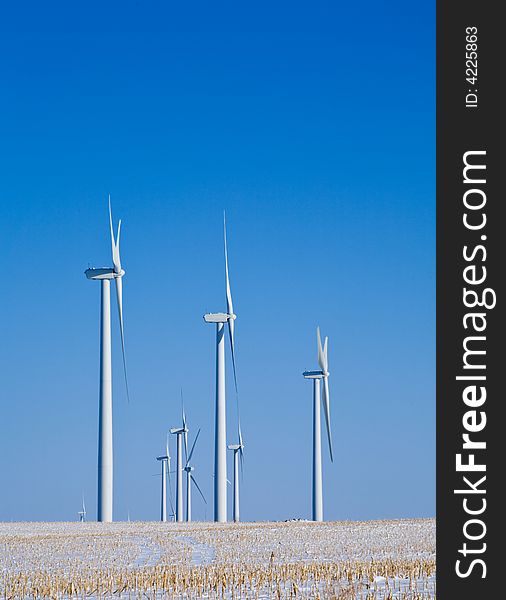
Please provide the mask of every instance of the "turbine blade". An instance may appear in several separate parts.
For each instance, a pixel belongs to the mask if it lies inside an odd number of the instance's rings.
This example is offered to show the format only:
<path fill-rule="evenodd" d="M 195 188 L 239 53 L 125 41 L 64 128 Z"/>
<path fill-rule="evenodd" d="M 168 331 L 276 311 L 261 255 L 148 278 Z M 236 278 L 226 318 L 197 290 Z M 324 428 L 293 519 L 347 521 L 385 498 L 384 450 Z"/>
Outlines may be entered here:
<path fill-rule="evenodd" d="M 323 371 L 327 370 L 324 368 L 324 352 L 322 348 L 320 332 L 320 328 L 318 326 L 317 329 L 317 336 L 318 358 L 318 364 Z"/>
<path fill-rule="evenodd" d="M 241 474 L 242 474 L 244 466 L 244 461 L 243 450 L 244 446 L 241 428 L 240 421 L 239 419 L 238 425 L 238 429 L 239 449 L 240 464 L 241 470 Z"/>
<path fill-rule="evenodd" d="M 234 315 L 233 303 L 232 299 L 229 274 L 227 240 L 226 227 L 226 217 L 224 211 L 224 240 L 225 262 L 226 286 L 227 314 Z M 235 327 L 234 318 L 228 318 L 228 324 L 229 336 L 231 349 L 233 369 L 235 389 L 237 394 L 237 385 L 236 366 L 235 355 L 234 332 Z"/>
<path fill-rule="evenodd" d="M 115 243 L 118 253 L 118 261 L 119 259 L 119 255 L 120 241 L 120 237 L 122 221 L 121 218 L 118 223 L 118 226 L 116 238 L 116 245 Z"/>
<path fill-rule="evenodd" d="M 108 200 L 109 216 L 110 226 L 111 246 L 112 250 L 112 254 L 114 257 L 115 246 L 115 242 L 113 226 L 112 219 L 112 211 L 110 195 L 109 193 Z"/>
<path fill-rule="evenodd" d="M 238 434 L 239 444 L 242 448 L 243 444 L 243 441 L 241 428 L 240 421 L 238 423 Z"/>
<path fill-rule="evenodd" d="M 121 265 L 120 254 L 120 241 L 121 225 L 122 223 L 121 218 L 118 223 L 117 238 L 116 237 L 115 253 L 113 257 L 113 263 L 117 272 L 120 273 L 122 269 Z"/>
<path fill-rule="evenodd" d="M 324 385 L 323 390 L 323 398 L 325 417 L 326 425 L 329 447 L 331 461 L 333 462 L 333 458 L 332 437 L 331 433 L 330 410 L 330 405 L 329 390 L 328 377 L 324 377 L 323 382 Z"/>
<path fill-rule="evenodd" d="M 231 293 L 230 282 L 229 278 L 228 255 L 227 243 L 226 222 L 225 211 L 224 214 L 224 241 L 225 261 L 226 283 L 227 310 L 228 314 L 233 314 L 233 305 Z"/>
<path fill-rule="evenodd" d="M 188 466 L 193 454 L 197 440 L 199 436 L 200 432 L 200 427 L 199 429 L 196 436 L 190 451 L 187 461 L 186 466 Z"/>
<path fill-rule="evenodd" d="M 181 393 L 182 415 L 182 429 L 185 430 L 183 434 L 184 444 L 185 459 L 187 462 L 188 452 L 187 433 L 186 428 L 187 430 L 186 423 L 186 418 L 184 406 L 183 394 L 182 387 L 181 389 Z"/>
<path fill-rule="evenodd" d="M 323 352 L 324 371 L 327 372 L 328 370 L 328 336 L 325 337 Z"/>
<path fill-rule="evenodd" d="M 121 224 L 121 220 L 119 221 L 118 228 L 117 239 L 115 239 L 113 227 L 112 214 L 112 210 L 111 206 L 110 195 L 109 196 L 109 209 L 110 231 L 111 238 L 112 256 L 113 263 L 115 270 L 116 274 L 121 272 L 121 265 L 119 249 L 119 244 Z"/>
<path fill-rule="evenodd" d="M 183 391 L 181 387 L 181 401 L 182 419 L 182 428 L 185 429 L 186 427 L 186 418 L 184 406 Z"/>
<path fill-rule="evenodd" d="M 191 476 L 191 480 L 195 485 L 201 496 L 205 504 L 207 504 L 207 502 L 204 495 L 197 482 L 194 476 L 192 474 Z"/>
<path fill-rule="evenodd" d="M 237 380 L 236 366 L 235 351 L 234 332 L 235 328 L 235 323 L 234 319 L 230 318 L 228 320 L 228 326 L 230 345 L 231 349 L 232 363 L 233 369 L 234 383 L 236 394 L 238 393 Z"/>
<path fill-rule="evenodd" d="M 120 331 L 122 351 L 122 357 L 127 397 L 128 402 L 130 401 L 127 371 L 125 350 L 124 333 L 123 311 L 122 298 L 122 277 L 116 277 L 115 279 L 117 298 L 118 309 L 119 317 Z"/>
<path fill-rule="evenodd" d="M 240 464 L 241 478 L 243 478 L 244 464 L 244 459 L 243 450 L 242 446 L 239 450 Z"/>

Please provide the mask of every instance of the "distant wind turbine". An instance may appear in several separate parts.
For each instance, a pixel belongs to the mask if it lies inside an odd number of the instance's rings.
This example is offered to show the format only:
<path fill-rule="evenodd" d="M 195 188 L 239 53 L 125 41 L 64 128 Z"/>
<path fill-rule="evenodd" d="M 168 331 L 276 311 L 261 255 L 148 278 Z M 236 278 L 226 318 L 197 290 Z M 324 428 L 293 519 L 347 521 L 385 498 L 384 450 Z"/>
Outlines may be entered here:
<path fill-rule="evenodd" d="M 320 383 L 323 379 L 323 402 L 331 462 L 333 459 L 333 455 L 330 416 L 330 404 L 328 378 L 330 374 L 328 370 L 328 337 L 325 338 L 324 346 L 322 347 L 319 326 L 317 330 L 318 362 L 321 370 L 317 371 L 304 371 L 303 376 L 307 379 L 313 379 L 313 468 L 312 491 L 312 521 L 323 521 L 322 465 L 321 446 L 321 413 L 320 409 L 321 397 Z"/>
<path fill-rule="evenodd" d="M 227 492 L 226 488 L 227 482 L 226 402 L 225 385 L 225 354 L 224 327 L 227 322 L 228 328 L 235 387 L 237 394 L 237 383 L 234 338 L 234 332 L 236 316 L 234 312 L 231 291 L 229 276 L 227 242 L 225 214 L 224 217 L 224 241 L 227 313 L 209 313 L 204 315 L 205 323 L 215 323 L 217 327 L 216 348 L 216 385 L 214 471 L 214 522 L 227 522 Z"/>
<path fill-rule="evenodd" d="M 166 500 L 167 492 L 167 471 L 168 451 L 167 447 L 166 455 L 158 456 L 156 460 L 160 462 L 161 466 L 161 514 L 160 518 L 162 522 L 167 522 L 167 504 Z"/>
<path fill-rule="evenodd" d="M 183 521 L 183 485 L 182 478 L 183 468 L 182 463 L 183 441 L 184 436 L 185 451 L 185 455 L 187 455 L 187 437 L 188 431 L 184 409 L 183 406 L 182 413 L 182 428 L 174 428 L 170 429 L 170 433 L 177 436 L 176 473 L 176 512 L 175 519 L 178 523 Z"/>
<path fill-rule="evenodd" d="M 174 510 L 172 500 L 170 474 L 170 462 L 171 460 L 169 448 L 169 439 L 167 434 L 166 447 L 166 451 L 165 455 L 157 457 L 157 461 L 161 461 L 161 522 L 167 522 L 167 478 L 169 485 L 169 499 L 172 512 L 171 519 L 174 514 Z"/>
<path fill-rule="evenodd" d="M 233 518 L 234 522 L 240 522 L 239 482 L 239 459 L 240 462 L 241 473 L 243 469 L 243 453 L 244 445 L 241 430 L 240 423 L 239 421 L 238 430 L 238 437 L 239 443 L 237 444 L 229 445 L 228 448 L 234 452 L 234 490 L 233 513 Z"/>
<path fill-rule="evenodd" d="M 81 511 L 78 512 L 79 520 L 79 522 L 85 522 L 86 520 L 86 511 L 85 504 L 84 495 L 83 493 L 82 500 L 82 507 Z"/>
<path fill-rule="evenodd" d="M 168 490 L 169 504 L 170 504 L 171 512 L 169 516 L 171 521 L 175 521 L 175 513 L 172 493 L 171 470 L 171 460 L 169 438 L 169 434 L 167 433 L 166 447 L 167 465 Z"/>
<path fill-rule="evenodd" d="M 101 281 L 101 319 L 100 342 L 100 382 L 99 405 L 99 435 L 98 458 L 98 502 L 97 517 L 98 521 L 111 522 L 113 518 L 113 445 L 112 422 L 112 377 L 111 352 L 110 280 L 115 280 L 119 319 L 124 373 L 127 393 L 128 398 L 128 388 L 125 353 L 122 298 L 122 278 L 125 272 L 121 265 L 120 256 L 120 242 L 121 220 L 119 221 L 116 238 L 114 234 L 111 205 L 109 195 L 109 218 L 112 252 L 113 268 L 88 268 L 85 272 L 87 279 Z"/>
<path fill-rule="evenodd" d="M 192 517 L 192 489 L 191 487 L 192 481 L 195 486 L 200 494 L 205 504 L 207 504 L 205 497 L 197 482 L 193 473 L 195 469 L 190 463 L 200 433 L 200 429 L 199 429 L 196 436 L 187 459 L 184 469 L 187 475 L 187 484 L 186 505 L 186 509 L 187 521 L 191 523 Z"/>

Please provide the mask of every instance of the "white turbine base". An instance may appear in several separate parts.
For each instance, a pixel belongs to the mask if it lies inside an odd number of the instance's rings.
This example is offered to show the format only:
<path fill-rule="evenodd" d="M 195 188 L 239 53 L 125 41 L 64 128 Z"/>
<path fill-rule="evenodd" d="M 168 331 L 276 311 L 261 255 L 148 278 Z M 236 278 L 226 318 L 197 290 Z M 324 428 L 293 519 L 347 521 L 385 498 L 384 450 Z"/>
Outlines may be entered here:
<path fill-rule="evenodd" d="M 187 522 L 191 522 L 192 520 L 192 509 L 191 486 L 191 471 L 187 471 L 187 504 L 186 511 L 187 515 L 186 518 Z"/>
<path fill-rule="evenodd" d="M 234 493 L 233 514 L 233 518 L 234 522 L 240 522 L 240 515 L 239 492 L 239 454 L 240 450 L 235 448 L 234 453 Z"/>
<path fill-rule="evenodd" d="M 225 368 L 225 326 L 223 322 L 218 322 L 216 330 L 217 337 L 216 346 L 216 396 L 215 419 L 215 451 L 214 474 L 214 522 L 227 522 L 227 489 L 226 422 Z"/>
<path fill-rule="evenodd" d="M 167 471 L 165 461 L 165 459 L 160 460 L 162 472 L 162 479 L 161 486 L 162 484 L 161 493 L 161 521 L 166 523 L 167 519 L 167 502 L 166 504 L 167 482 L 166 480 L 167 476 Z"/>
<path fill-rule="evenodd" d="M 182 477 L 183 479 L 182 454 L 182 432 L 179 432 L 176 434 L 177 438 L 177 467 L 176 490 L 176 522 L 183 522 L 183 484 Z"/>
<path fill-rule="evenodd" d="M 312 494 L 312 520 L 320 522 L 323 521 L 323 502 L 322 479 L 322 464 L 321 441 L 321 418 L 320 385 L 321 380 L 318 378 L 314 378 L 313 409 L 313 471 Z"/>
<path fill-rule="evenodd" d="M 98 459 L 98 488 L 97 521 L 102 522 L 112 522 L 113 518 L 113 443 L 112 420 L 112 377 L 111 354 L 111 325 L 110 302 L 110 279 L 101 279 L 101 326 L 100 349 L 100 387 L 99 410 L 99 436 Z"/>

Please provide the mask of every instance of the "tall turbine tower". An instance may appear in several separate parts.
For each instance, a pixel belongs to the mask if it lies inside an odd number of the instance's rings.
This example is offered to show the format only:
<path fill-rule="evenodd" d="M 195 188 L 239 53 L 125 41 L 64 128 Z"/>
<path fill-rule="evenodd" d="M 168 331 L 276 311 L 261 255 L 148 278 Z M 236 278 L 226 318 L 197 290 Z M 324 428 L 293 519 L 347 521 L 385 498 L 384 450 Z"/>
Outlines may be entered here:
<path fill-rule="evenodd" d="M 240 424 L 239 422 L 238 431 L 238 435 L 239 443 L 237 444 L 229 445 L 228 448 L 234 452 L 234 490 L 233 513 L 233 518 L 234 522 L 240 522 L 239 483 L 239 459 L 241 466 L 241 473 L 243 468 L 243 452 L 244 446 Z"/>
<path fill-rule="evenodd" d="M 182 464 L 183 442 L 183 437 L 184 435 L 185 453 L 187 455 L 187 441 L 188 427 L 187 429 L 185 414 L 183 408 L 182 417 L 182 428 L 174 428 L 170 429 L 170 433 L 177 436 L 176 475 L 176 510 L 175 519 L 178 523 L 183 521 L 183 483 L 182 478 L 183 468 Z"/>
<path fill-rule="evenodd" d="M 321 434 L 321 414 L 320 410 L 321 396 L 320 384 L 323 379 L 323 400 L 328 441 L 331 461 L 333 461 L 332 439 L 331 435 L 329 393 L 328 379 L 329 375 L 328 366 L 328 337 L 325 338 L 324 345 L 322 349 L 319 326 L 317 329 L 318 361 L 321 370 L 317 371 L 304 371 L 303 376 L 307 379 L 313 379 L 313 468 L 312 491 L 312 521 L 323 521 L 323 502 L 322 479 Z"/>
<path fill-rule="evenodd" d="M 200 428 L 194 441 L 186 462 L 184 469 L 187 475 L 187 482 L 186 509 L 187 521 L 191 523 L 192 517 L 192 490 L 191 486 L 192 482 L 196 487 L 202 498 L 205 504 L 207 504 L 205 497 L 196 480 L 192 472 L 196 469 L 190 465 L 190 463 L 200 432 Z"/>
<path fill-rule="evenodd" d="M 119 246 L 120 242 L 121 220 L 119 221 L 116 238 L 114 235 L 110 197 L 109 198 L 109 218 L 112 252 L 113 268 L 90 268 L 85 271 L 86 278 L 101 281 L 101 318 L 100 341 L 100 381 L 99 404 L 99 434 L 98 457 L 98 498 L 97 521 L 109 522 L 113 521 L 113 446 L 112 423 L 112 385 L 110 287 L 111 280 L 115 280 L 119 318 L 123 363 L 127 393 L 128 394 L 124 338 L 122 302 L 122 278 L 125 273 L 121 266 Z"/>
<path fill-rule="evenodd" d="M 237 394 L 237 382 L 235 361 L 234 328 L 236 316 L 234 312 L 229 277 L 226 229 L 225 214 L 224 217 L 224 240 L 227 313 L 212 313 L 204 315 L 205 323 L 216 323 L 216 394 L 215 417 L 214 498 L 214 522 L 227 522 L 227 492 L 226 487 L 227 483 L 226 428 L 225 365 L 225 349 L 224 332 L 225 324 L 228 324 L 229 337 L 233 367 L 235 388 Z"/>

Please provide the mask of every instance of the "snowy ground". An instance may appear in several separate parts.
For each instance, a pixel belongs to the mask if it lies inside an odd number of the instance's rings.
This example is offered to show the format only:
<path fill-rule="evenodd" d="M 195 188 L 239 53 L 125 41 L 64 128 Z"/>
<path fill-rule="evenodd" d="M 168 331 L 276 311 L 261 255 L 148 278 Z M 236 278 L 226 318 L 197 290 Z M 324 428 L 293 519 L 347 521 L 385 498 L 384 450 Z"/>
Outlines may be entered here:
<path fill-rule="evenodd" d="M 108 524 L 86 523 L 0 523 L 0 595 L 5 598 L 108 598 L 243 598 L 268 599 L 272 598 L 414 600 L 435 598 L 435 521 L 430 519 L 388 521 L 316 523 L 306 522 L 221 524 L 207 523 L 118 523 Z"/>

